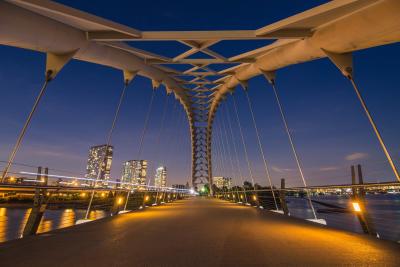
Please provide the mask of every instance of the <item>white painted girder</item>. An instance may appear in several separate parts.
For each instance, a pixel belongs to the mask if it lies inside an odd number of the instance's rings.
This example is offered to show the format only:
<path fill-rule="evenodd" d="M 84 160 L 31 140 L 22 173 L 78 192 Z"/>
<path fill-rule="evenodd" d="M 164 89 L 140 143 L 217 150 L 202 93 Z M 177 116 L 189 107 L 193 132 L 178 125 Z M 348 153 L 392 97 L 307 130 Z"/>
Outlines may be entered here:
<path fill-rule="evenodd" d="M 142 58 L 136 56 L 129 52 L 110 46 L 87 40 L 84 32 L 65 24 L 37 14 L 6 2 L 2 1 L 0 4 L 0 44 L 28 49 L 47 53 L 60 54 L 70 53 L 77 50 L 73 58 L 119 69 L 133 71 L 152 80 L 161 81 L 167 87 L 173 90 L 186 106 L 188 100 L 181 85 L 170 76 L 158 68 L 149 65 L 144 62 Z"/>
<path fill-rule="evenodd" d="M 245 68 L 243 64 L 231 73 L 231 77 L 224 80 L 224 84 L 220 86 L 211 103 L 209 115 L 211 116 L 216 110 L 218 103 L 222 101 L 224 95 L 233 90 L 239 84 L 238 80 L 245 81 L 253 77 L 261 74 L 260 70 L 273 71 L 283 68 L 287 66 L 326 57 L 322 49 L 339 54 L 346 53 L 377 46 L 393 43 L 400 41 L 400 1 L 396 0 L 381 0 L 372 5 L 352 13 L 316 29 L 312 37 L 289 42 L 276 47 L 257 57 L 255 63 L 248 64 Z"/>

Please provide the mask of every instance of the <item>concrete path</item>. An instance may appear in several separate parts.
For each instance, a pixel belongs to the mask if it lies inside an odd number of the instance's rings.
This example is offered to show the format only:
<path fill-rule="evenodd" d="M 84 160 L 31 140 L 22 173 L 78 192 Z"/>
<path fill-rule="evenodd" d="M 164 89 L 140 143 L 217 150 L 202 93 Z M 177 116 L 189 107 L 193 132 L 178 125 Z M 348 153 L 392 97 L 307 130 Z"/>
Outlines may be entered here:
<path fill-rule="evenodd" d="M 363 235 L 355 234 L 313 224 L 305 221 L 218 200 L 201 198 L 192 198 L 138 212 L 134 212 L 100 220 L 86 224 L 58 230 L 45 234 L 0 244 L 0 266 L 56 266 L 180 266 L 400 266 L 400 245 L 393 242 L 379 240 Z"/>

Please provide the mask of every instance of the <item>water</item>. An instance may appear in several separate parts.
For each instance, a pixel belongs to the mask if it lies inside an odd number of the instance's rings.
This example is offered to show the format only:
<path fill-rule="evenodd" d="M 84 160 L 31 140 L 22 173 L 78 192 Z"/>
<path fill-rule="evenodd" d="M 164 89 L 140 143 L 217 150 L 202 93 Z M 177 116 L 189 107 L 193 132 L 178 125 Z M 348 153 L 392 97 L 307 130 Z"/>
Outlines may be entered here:
<path fill-rule="evenodd" d="M 395 241 L 400 241 L 400 195 L 393 195 L 388 194 L 384 195 L 366 195 L 366 208 L 369 213 L 373 223 L 380 238 Z M 327 220 L 327 225 L 336 228 L 359 233 L 363 233 L 363 232 L 357 217 L 354 213 L 317 213 L 317 217 Z M 309 208 L 308 203 L 305 199 L 293 197 L 287 197 L 288 206 L 291 216 L 307 219 L 313 218 L 312 210 Z M 315 200 L 352 209 L 352 202 L 350 196 L 318 196 L 312 198 Z M 328 208 L 315 203 L 314 204 L 315 210 Z"/>
<path fill-rule="evenodd" d="M 16 239 L 21 237 L 25 225 L 31 210 L 30 208 L 8 208 L 0 207 L 0 242 L 4 242 L 8 240 Z M 57 210 L 46 210 L 38 229 L 38 233 L 42 233 L 57 229 L 71 226 L 75 224 L 76 220 L 83 219 L 85 216 L 86 210 L 80 209 L 59 209 Z M 102 210 L 94 210 L 90 212 L 89 219 L 99 219 L 104 217 L 108 214 Z"/>
<path fill-rule="evenodd" d="M 400 195 L 366 195 L 367 207 L 380 238 L 396 241 L 400 241 Z M 25 224 L 31 209 L 11 208 L 0 207 L 0 242 L 20 238 Z M 38 230 L 39 233 L 47 232 L 55 229 L 62 228 L 74 225 L 76 220 L 84 218 L 85 214 L 85 210 L 79 209 L 59 209 L 57 210 L 46 210 Z M 352 213 L 317 213 L 318 217 L 326 220 L 328 225 L 336 228 L 354 232 L 363 233 L 356 216 Z M 308 207 L 308 203 L 305 198 L 288 197 L 288 206 L 291 216 L 307 219 L 313 217 L 312 210 Z M 344 207 L 351 207 L 351 200 L 349 196 L 319 196 L 312 199 Z M 95 210 L 90 213 L 90 219 L 97 219 L 105 217 L 108 213 L 102 210 Z M 317 210 L 327 208 L 318 204 L 314 204 Z"/>

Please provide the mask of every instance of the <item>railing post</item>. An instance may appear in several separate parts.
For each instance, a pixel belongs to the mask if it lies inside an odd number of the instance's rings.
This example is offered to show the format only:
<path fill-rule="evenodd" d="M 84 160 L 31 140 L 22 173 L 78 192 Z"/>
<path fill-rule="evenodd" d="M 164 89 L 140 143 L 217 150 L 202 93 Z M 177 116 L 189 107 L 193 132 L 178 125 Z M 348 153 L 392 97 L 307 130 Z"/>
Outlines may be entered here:
<path fill-rule="evenodd" d="M 47 204 L 45 199 L 46 189 L 41 189 L 37 187 L 47 185 L 48 169 L 49 168 L 45 168 L 45 175 L 46 176 L 42 177 L 42 167 L 38 167 L 37 175 L 37 179 L 38 183 L 36 184 L 37 188 L 35 190 L 34 202 L 26 224 L 23 231 L 23 236 L 35 235 L 39 226 L 44 213 L 46 209 Z M 44 179 L 43 181 L 42 183 L 42 179 Z"/>
<path fill-rule="evenodd" d="M 285 197 L 285 180 L 283 177 L 281 180 L 281 190 L 279 191 L 279 195 L 281 207 L 285 215 L 289 215 L 289 212 Z"/>
<path fill-rule="evenodd" d="M 111 209 L 111 214 L 112 216 L 118 214 L 118 212 L 122 209 L 123 209 L 124 204 L 126 200 L 126 194 L 124 194 L 124 191 L 118 191 L 117 193 L 116 191 L 115 197 L 113 203 L 113 205 Z"/>
<path fill-rule="evenodd" d="M 352 190 L 353 194 L 352 200 L 353 198 L 353 206 L 356 202 L 357 203 L 359 207 L 359 211 L 355 211 L 360 224 L 364 233 L 371 235 L 377 236 L 377 234 L 374 226 L 372 221 L 366 208 L 365 201 L 365 192 L 363 188 L 362 187 L 356 188 L 354 186 Z M 361 165 L 357 164 L 357 169 L 359 184 L 363 184 L 363 177 L 362 172 Z M 355 185 L 356 183 L 355 166 L 353 165 L 351 166 L 352 184 Z"/>

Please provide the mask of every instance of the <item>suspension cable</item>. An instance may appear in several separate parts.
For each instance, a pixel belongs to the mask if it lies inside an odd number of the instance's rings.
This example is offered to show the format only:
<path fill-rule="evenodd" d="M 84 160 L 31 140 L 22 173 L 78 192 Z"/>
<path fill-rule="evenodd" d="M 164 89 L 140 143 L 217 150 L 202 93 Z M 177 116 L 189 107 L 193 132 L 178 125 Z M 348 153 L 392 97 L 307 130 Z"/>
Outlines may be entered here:
<path fill-rule="evenodd" d="M 212 158 L 215 163 L 215 165 L 213 162 L 212 166 L 214 167 L 215 171 L 218 175 L 216 176 L 219 176 L 222 172 L 222 171 L 219 160 L 219 156 L 217 150 L 217 145 L 215 135 L 212 138 L 212 154 L 213 152 Z"/>
<path fill-rule="evenodd" d="M 155 159 L 156 161 L 159 157 L 159 154 L 160 150 L 159 145 L 162 134 L 164 132 L 164 128 L 166 117 L 167 110 L 168 106 L 168 101 L 169 99 L 168 94 L 166 94 L 165 99 L 164 105 L 162 113 L 161 125 L 160 126 L 159 133 L 156 140 L 156 146 Z"/>
<path fill-rule="evenodd" d="M 231 168 L 232 176 L 232 178 L 233 180 L 236 175 L 235 176 L 234 166 L 232 158 L 231 148 L 229 145 L 227 130 L 223 114 L 224 113 L 224 109 L 225 108 L 221 107 L 221 117 L 222 127 L 224 131 L 224 137 L 228 154 L 230 156 L 228 156 Z M 232 190 L 231 191 L 232 193 Z"/>
<path fill-rule="evenodd" d="M 223 160 L 226 167 L 226 169 L 225 169 L 227 176 L 229 172 L 229 167 L 226 166 L 228 164 L 227 155 L 227 147 L 225 147 L 225 145 L 222 130 L 222 125 L 221 127 L 222 122 L 222 120 L 221 120 L 221 124 L 219 124 L 218 123 L 219 129 L 220 130 L 216 132 L 219 133 L 219 138 L 222 149 L 221 152 L 222 152 L 222 156 Z M 223 185 L 223 189 L 224 191 L 224 187 Z"/>
<path fill-rule="evenodd" d="M 293 139 L 288 126 L 286 116 L 283 110 L 283 108 L 281 104 L 280 98 L 277 91 L 274 83 L 272 83 L 272 86 L 274 93 L 279 109 L 286 133 L 287 133 L 291 148 L 297 165 L 298 170 L 300 174 L 304 187 L 307 187 L 306 181 L 303 172 L 302 168 L 297 151 L 296 150 Z M 316 220 L 317 218 L 316 213 L 313 204 L 311 200 L 311 196 L 310 191 L 309 189 L 305 189 L 306 191 L 309 204 L 312 210 L 313 215 Z"/>
<path fill-rule="evenodd" d="M 379 142 L 390 165 L 395 176 L 400 183 L 400 175 L 390 154 L 377 127 L 367 106 L 352 76 L 347 76 L 350 81 L 353 87 L 362 106 L 374 131 Z"/>
<path fill-rule="evenodd" d="M 168 94 L 166 93 L 163 110 L 162 113 L 161 123 L 158 135 L 156 141 L 156 149 L 154 158 L 155 163 L 158 160 L 159 156 L 159 150 L 160 152 L 159 145 L 160 141 L 163 130 L 165 120 L 166 116 L 166 113 L 168 105 Z M 157 191 L 156 198 L 154 203 L 156 204 L 157 202 L 159 191 Z M 156 171 L 155 178 L 157 174 L 157 169 Z"/>
<path fill-rule="evenodd" d="M 102 157 L 102 161 L 101 161 L 96 179 L 94 183 L 93 184 L 93 188 L 91 194 L 90 200 L 86 211 L 85 218 L 87 221 L 93 200 L 95 191 L 95 187 L 100 177 L 103 170 L 103 166 L 104 162 L 106 159 L 110 145 L 113 132 L 115 128 L 116 122 L 118 118 L 120 110 L 125 94 L 127 88 L 129 84 L 129 83 L 126 82 L 121 93 L 117 106 L 112 123 L 111 127 L 108 133 L 108 135 L 106 141 L 106 145 L 104 153 Z"/>
<path fill-rule="evenodd" d="M 243 188 L 246 203 L 247 203 L 247 199 L 246 190 L 244 186 L 244 182 L 243 175 L 241 169 L 240 164 L 237 147 L 236 148 L 236 143 L 234 139 L 233 129 L 231 121 L 230 111 L 228 105 L 227 108 L 227 113 L 226 111 L 227 116 L 228 126 L 229 126 L 231 138 L 234 150 L 236 161 L 237 168 L 239 173 L 239 175 Z M 239 200 L 240 202 L 240 199 Z"/>
<path fill-rule="evenodd" d="M 186 111 L 183 107 L 181 112 L 182 116 L 182 123 L 179 129 L 181 129 L 181 132 L 180 130 L 179 135 L 178 140 L 183 141 L 181 142 L 182 146 L 187 142 L 184 142 L 185 136 L 188 136 L 184 133 L 186 133 L 187 121 L 187 116 Z M 182 160 L 182 163 L 187 166 L 184 162 L 186 162 L 187 159 L 190 159 L 190 155 L 189 157 L 183 156 L 184 158 L 184 160 Z M 183 148 L 183 147 L 180 147 L 177 143 L 176 148 L 179 149 L 181 152 Z M 187 141 L 189 140 L 187 139 L 186 139 Z"/>
<path fill-rule="evenodd" d="M 182 148 L 179 145 L 179 141 L 182 140 L 184 132 L 183 131 L 179 131 L 183 127 L 185 120 L 185 113 L 181 111 L 177 111 L 179 112 L 179 116 L 177 119 L 178 124 L 176 128 L 178 131 L 178 134 L 172 136 L 174 136 L 175 137 L 171 143 L 175 145 L 172 146 L 173 149 L 178 149 Z M 174 153 L 172 152 L 167 154 L 170 155 Z"/>
<path fill-rule="evenodd" d="M 156 90 L 157 89 L 152 88 L 152 92 L 148 108 L 145 119 L 144 124 L 144 126 L 142 130 L 139 146 L 138 150 L 137 159 L 138 160 L 140 161 L 140 159 L 143 147 L 144 139 L 145 135 L 147 130 L 148 124 L 152 110 L 153 102 Z M 124 210 L 126 210 L 130 194 L 130 192 L 132 191 L 128 190 L 125 203 L 124 206 Z"/>
<path fill-rule="evenodd" d="M 269 169 L 262 145 L 261 140 L 255 118 L 251 100 L 250 99 L 249 95 L 246 89 L 244 91 L 246 96 L 252 119 L 254 128 L 255 130 L 259 148 L 263 160 L 266 176 L 270 186 L 276 210 L 278 210 L 278 207 L 272 182 Z"/>
<path fill-rule="evenodd" d="M 216 150 L 218 157 L 219 162 L 220 160 L 220 175 L 223 176 L 226 171 L 226 168 L 223 159 L 221 143 L 219 139 L 218 130 L 216 126 L 215 127 L 214 125 L 215 129 L 213 132 L 215 133 L 215 144 Z"/>
<path fill-rule="evenodd" d="M 248 156 L 247 149 L 240 121 L 238 113 L 238 110 L 235 97 L 236 96 L 232 95 L 234 106 L 235 113 L 237 122 L 239 129 L 240 136 L 242 141 L 243 148 L 245 153 L 245 157 L 247 164 L 251 180 L 253 184 L 254 194 L 256 189 L 253 175 L 250 161 Z"/>
<path fill-rule="evenodd" d="M 3 183 L 5 178 L 7 175 L 9 170 L 12 165 L 15 158 L 16 154 L 19 149 L 25 135 L 27 129 L 30 124 L 32 118 L 46 90 L 48 85 L 51 80 L 51 76 L 52 72 L 48 71 L 46 74 L 45 81 L 43 84 L 41 89 L 28 116 L 21 131 L 20 132 L 16 142 L 9 156 L 9 158 L 7 164 L 4 169 L 2 174 L 1 183 Z"/>
<path fill-rule="evenodd" d="M 141 155 L 143 147 L 144 139 L 147 129 L 150 116 L 152 109 L 153 102 L 155 94 L 156 89 L 152 89 L 152 92 L 150 101 L 146 116 L 143 129 L 141 135 L 138 152 L 137 157 L 140 160 Z"/>
<path fill-rule="evenodd" d="M 238 177 L 239 176 L 235 175 L 234 165 L 232 155 L 232 146 L 229 145 L 229 141 L 231 141 L 232 144 L 234 140 L 230 140 L 227 129 L 225 121 L 226 117 L 225 115 L 224 117 L 224 113 L 228 112 L 227 109 L 229 107 L 225 106 L 225 108 L 222 108 L 221 111 L 221 115 L 222 123 L 224 130 L 225 134 L 225 138 L 227 145 L 230 151 L 229 150 L 229 155 L 232 172 L 232 176 Z M 237 195 L 238 195 L 237 189 L 236 191 Z M 234 179 L 234 177 L 231 178 Z M 227 103 L 226 104 L 227 106 Z M 232 190 L 231 191 L 232 193 Z"/>

